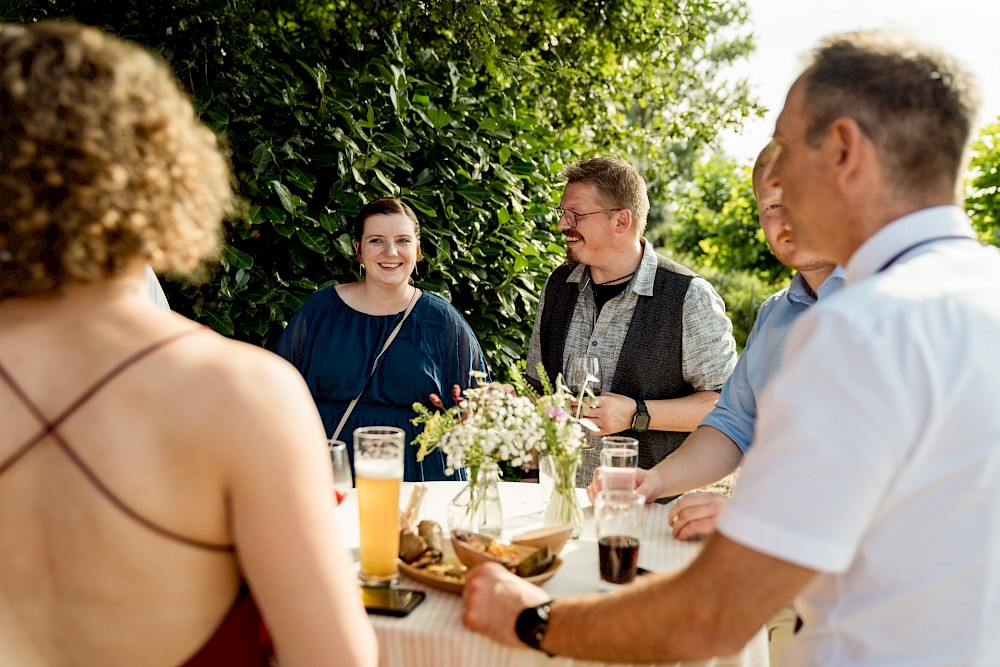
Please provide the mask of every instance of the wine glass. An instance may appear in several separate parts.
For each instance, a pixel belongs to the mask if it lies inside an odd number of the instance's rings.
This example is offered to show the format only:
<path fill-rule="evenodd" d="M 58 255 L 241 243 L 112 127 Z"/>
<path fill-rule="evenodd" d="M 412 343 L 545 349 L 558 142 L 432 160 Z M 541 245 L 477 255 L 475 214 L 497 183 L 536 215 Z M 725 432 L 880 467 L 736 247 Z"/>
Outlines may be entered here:
<path fill-rule="evenodd" d="M 350 464 L 347 449 L 347 445 L 343 441 L 330 439 L 328 442 L 328 447 L 334 480 L 334 495 L 339 505 L 345 499 L 353 485 Z"/>
<path fill-rule="evenodd" d="M 599 358 L 590 356 L 574 356 L 569 359 L 564 374 L 564 382 L 570 389 L 574 397 L 575 402 L 584 400 L 584 393 L 587 388 L 593 396 L 599 396 L 601 392 L 601 385 L 602 379 Z M 592 439 L 588 437 L 581 449 L 595 449 Z M 576 409 L 578 418 L 581 413 L 581 407 L 578 403 Z"/>
<path fill-rule="evenodd" d="M 585 388 L 589 388 L 594 396 L 600 396 L 602 379 L 599 358 L 591 356 L 574 356 L 569 359 L 564 374 L 564 380 L 574 395 L 579 398 Z"/>

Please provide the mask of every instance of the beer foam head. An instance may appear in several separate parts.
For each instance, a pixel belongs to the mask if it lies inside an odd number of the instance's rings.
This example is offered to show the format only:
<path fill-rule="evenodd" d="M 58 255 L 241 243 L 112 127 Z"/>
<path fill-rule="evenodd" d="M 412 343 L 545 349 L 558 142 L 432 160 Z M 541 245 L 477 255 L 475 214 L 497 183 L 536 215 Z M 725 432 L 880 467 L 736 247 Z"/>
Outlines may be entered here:
<path fill-rule="evenodd" d="M 355 472 L 356 476 L 371 479 L 395 479 L 403 477 L 403 461 L 400 459 L 356 459 L 355 464 Z"/>

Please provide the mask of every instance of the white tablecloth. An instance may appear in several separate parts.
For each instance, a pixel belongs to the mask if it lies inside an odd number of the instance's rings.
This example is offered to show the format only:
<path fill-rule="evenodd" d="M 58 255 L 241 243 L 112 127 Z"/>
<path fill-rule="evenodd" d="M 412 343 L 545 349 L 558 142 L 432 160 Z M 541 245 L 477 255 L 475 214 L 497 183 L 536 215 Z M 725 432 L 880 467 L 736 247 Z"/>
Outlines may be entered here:
<path fill-rule="evenodd" d="M 599 667 L 602 663 L 558 657 L 550 658 L 540 651 L 503 646 L 469 630 L 461 623 L 462 599 L 460 595 L 438 590 L 411 579 L 403 574 L 400 586 L 426 591 L 427 599 L 405 619 L 370 615 L 378 637 L 381 667 L 542 667 Z M 578 489 L 586 518 L 583 535 L 567 544 L 560 556 L 564 562 L 559 572 L 542 587 L 556 598 L 599 591 L 598 552 L 591 508 L 583 489 Z M 659 572 L 682 567 L 696 555 L 701 545 L 675 540 L 666 523 L 666 505 L 649 505 L 638 564 L 646 569 Z M 501 482 L 500 491 L 506 537 L 541 526 L 546 499 L 543 488 L 536 484 Z M 766 667 L 769 663 L 766 631 L 762 628 L 740 653 L 729 657 L 673 664 L 691 667 Z M 445 516 L 448 503 L 462 489 L 462 482 L 436 482 L 428 484 L 419 518 L 437 520 L 447 533 Z M 353 489 L 340 509 L 347 525 L 356 560 L 359 541 L 356 493 Z M 404 483 L 400 501 L 404 506 L 413 486 Z"/>

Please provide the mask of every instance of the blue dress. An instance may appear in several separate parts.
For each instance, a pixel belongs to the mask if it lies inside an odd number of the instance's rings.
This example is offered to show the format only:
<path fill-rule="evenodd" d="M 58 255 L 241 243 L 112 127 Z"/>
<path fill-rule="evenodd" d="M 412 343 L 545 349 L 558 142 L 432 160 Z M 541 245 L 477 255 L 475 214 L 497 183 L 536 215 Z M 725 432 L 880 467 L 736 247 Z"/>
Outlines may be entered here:
<path fill-rule="evenodd" d="M 416 458 L 417 447 L 410 444 L 423 428 L 412 425 L 414 401 L 429 405 L 429 395 L 436 392 L 448 407 L 453 404 L 451 387 L 456 384 L 463 389 L 475 384 L 470 371 L 486 371 L 480 346 L 471 329 L 459 313 L 441 297 L 424 291 L 397 336 L 384 355 L 370 383 L 342 430 L 340 438 L 347 443 L 353 469 L 353 431 L 361 426 L 395 426 L 405 430 L 407 445 L 404 460 L 404 481 L 464 480 L 464 469 L 446 477 L 444 455 L 439 449 L 418 463 Z M 343 301 L 332 285 L 315 293 L 292 318 L 282 335 L 275 351 L 298 368 L 304 377 L 322 417 L 328 436 L 332 435 L 349 404 L 360 391 L 384 342 L 403 314 L 371 315 L 354 310 Z"/>

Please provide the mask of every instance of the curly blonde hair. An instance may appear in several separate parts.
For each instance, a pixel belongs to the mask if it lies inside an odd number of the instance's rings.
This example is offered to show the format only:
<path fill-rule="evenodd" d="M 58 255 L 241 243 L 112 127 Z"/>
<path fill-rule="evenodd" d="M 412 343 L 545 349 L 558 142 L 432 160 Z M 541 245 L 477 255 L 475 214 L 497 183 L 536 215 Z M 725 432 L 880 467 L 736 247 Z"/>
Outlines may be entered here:
<path fill-rule="evenodd" d="M 57 291 L 66 281 L 93 282 L 117 276 L 133 260 L 145 261 L 158 272 L 190 273 L 219 250 L 223 218 L 236 212 L 229 162 L 214 133 L 200 122 L 189 100 L 166 65 L 136 45 L 76 23 L 42 22 L 26 26 L 0 25 L 0 298 Z"/>

